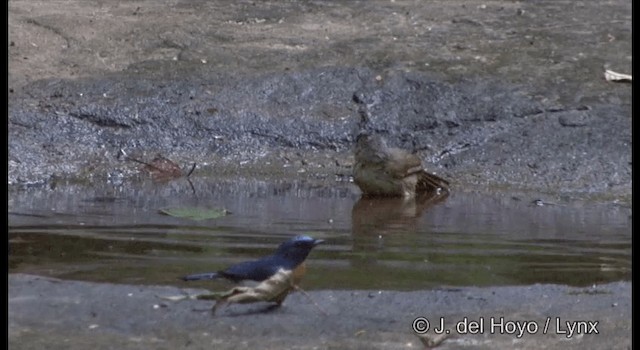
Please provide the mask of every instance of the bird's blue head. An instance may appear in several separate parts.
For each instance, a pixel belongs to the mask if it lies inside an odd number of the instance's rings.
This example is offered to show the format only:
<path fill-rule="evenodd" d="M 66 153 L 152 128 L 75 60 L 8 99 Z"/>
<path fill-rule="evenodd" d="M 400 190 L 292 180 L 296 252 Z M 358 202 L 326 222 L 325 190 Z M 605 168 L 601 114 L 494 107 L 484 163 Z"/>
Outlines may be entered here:
<path fill-rule="evenodd" d="M 301 235 L 292 238 L 284 242 L 280 245 L 274 255 L 290 260 L 294 266 L 296 266 L 303 262 L 314 247 L 325 241 L 320 239 L 315 239 L 308 236 Z"/>

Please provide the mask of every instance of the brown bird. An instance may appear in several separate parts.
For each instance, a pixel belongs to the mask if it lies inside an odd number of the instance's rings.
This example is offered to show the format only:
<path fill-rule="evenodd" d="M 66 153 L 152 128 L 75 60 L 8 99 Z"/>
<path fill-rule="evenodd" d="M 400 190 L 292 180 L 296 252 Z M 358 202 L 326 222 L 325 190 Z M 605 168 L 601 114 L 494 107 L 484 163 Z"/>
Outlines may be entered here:
<path fill-rule="evenodd" d="M 416 155 L 405 150 L 388 146 L 385 139 L 373 130 L 369 110 L 368 98 L 364 93 L 358 92 L 353 95 L 353 100 L 358 106 L 358 113 L 360 117 L 358 125 L 360 131 L 356 139 L 355 156 L 355 162 L 353 174 L 354 180 L 365 196 L 370 197 L 380 196 L 413 198 L 421 194 L 449 194 L 449 182 L 437 176 L 426 171 L 422 165 L 421 159 Z"/>
<path fill-rule="evenodd" d="M 359 134 L 356 140 L 354 174 L 354 181 L 359 187 L 365 196 L 399 196 L 410 198 L 422 193 L 431 193 L 440 191 L 449 192 L 449 182 L 425 170 L 419 157 L 403 149 L 389 147 L 386 142 L 381 136 L 364 131 Z"/>

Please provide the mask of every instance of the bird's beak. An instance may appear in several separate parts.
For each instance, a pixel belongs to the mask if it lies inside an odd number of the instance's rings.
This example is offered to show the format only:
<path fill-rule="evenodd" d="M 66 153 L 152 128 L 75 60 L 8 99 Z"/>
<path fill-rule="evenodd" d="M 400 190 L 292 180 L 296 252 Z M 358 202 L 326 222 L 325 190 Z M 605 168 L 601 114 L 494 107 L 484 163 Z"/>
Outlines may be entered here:
<path fill-rule="evenodd" d="M 326 241 L 321 239 L 317 239 L 315 240 L 314 241 L 314 246 L 318 246 L 317 245 L 322 243 Z"/>

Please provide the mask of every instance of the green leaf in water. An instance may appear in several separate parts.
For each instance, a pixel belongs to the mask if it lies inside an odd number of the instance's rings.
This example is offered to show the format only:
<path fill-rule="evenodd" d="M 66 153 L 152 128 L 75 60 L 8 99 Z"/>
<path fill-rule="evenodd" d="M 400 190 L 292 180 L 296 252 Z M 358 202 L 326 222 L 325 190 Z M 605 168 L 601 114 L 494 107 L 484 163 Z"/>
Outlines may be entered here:
<path fill-rule="evenodd" d="M 158 211 L 162 214 L 182 218 L 194 220 L 201 220 L 216 219 L 224 216 L 231 213 L 229 211 L 223 208 L 212 208 L 214 209 L 193 207 L 194 208 L 171 208 L 161 209 Z"/>

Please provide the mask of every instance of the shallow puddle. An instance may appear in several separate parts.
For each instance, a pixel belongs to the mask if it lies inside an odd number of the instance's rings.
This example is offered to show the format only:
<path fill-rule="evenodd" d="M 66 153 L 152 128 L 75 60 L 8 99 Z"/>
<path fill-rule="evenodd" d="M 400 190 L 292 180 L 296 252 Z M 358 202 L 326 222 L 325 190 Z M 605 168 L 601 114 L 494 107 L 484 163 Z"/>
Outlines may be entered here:
<path fill-rule="evenodd" d="M 282 241 L 293 235 L 304 233 L 327 241 L 312 252 L 307 262 L 307 274 L 301 286 L 307 289 L 381 289 L 408 290 L 462 286 L 513 285 L 540 283 L 556 283 L 582 286 L 620 280 L 631 280 L 631 208 L 596 204 L 535 206 L 535 197 L 452 192 L 448 197 L 433 201 L 361 200 L 355 185 L 344 182 L 327 183 L 233 180 L 193 179 L 193 188 L 185 179 L 163 184 L 145 184 L 106 185 L 101 188 L 75 186 L 9 192 L 9 272 L 35 273 L 67 279 L 142 284 L 169 284 L 217 289 L 229 287 L 224 281 L 184 283 L 178 277 L 189 273 L 213 271 L 234 263 L 268 254 Z M 232 214 L 216 219 L 197 221 L 162 215 L 158 210 L 176 207 L 226 208 Z"/>

